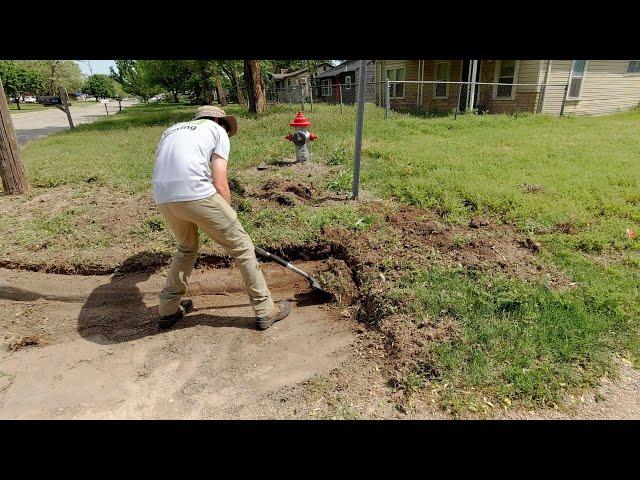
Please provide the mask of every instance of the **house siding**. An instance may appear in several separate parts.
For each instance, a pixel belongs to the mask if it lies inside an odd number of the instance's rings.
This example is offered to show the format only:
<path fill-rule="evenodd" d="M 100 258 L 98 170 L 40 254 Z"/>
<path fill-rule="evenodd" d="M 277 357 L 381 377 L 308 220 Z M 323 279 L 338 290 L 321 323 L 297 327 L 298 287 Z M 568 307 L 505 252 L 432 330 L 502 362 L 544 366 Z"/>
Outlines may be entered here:
<path fill-rule="evenodd" d="M 580 100 L 565 100 L 564 115 L 581 115 L 585 114 L 596 115 L 611 113 L 630 109 L 637 106 L 640 102 L 640 74 L 626 74 L 629 60 L 589 60 L 583 82 Z M 552 60 L 549 83 L 557 83 L 566 84 L 569 80 L 572 60 Z M 548 95 L 544 104 L 543 113 L 559 114 L 565 93 L 561 91 L 554 94 L 550 99 Z"/>

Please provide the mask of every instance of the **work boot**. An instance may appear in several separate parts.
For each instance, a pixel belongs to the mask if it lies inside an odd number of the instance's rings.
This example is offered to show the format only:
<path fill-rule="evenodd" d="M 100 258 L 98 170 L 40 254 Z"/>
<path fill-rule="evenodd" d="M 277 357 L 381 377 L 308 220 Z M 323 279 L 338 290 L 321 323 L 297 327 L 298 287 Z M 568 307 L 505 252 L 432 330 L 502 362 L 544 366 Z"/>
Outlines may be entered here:
<path fill-rule="evenodd" d="M 257 317 L 257 328 L 260 330 L 265 330 L 269 328 L 274 323 L 283 319 L 289 315 L 291 308 L 291 304 L 288 300 L 283 300 L 275 305 L 272 311 L 268 316 L 264 317 Z"/>
<path fill-rule="evenodd" d="M 185 313 L 189 313 L 193 308 L 193 301 L 190 299 L 185 299 L 180 302 L 179 308 L 177 312 L 171 315 L 165 316 L 161 316 L 159 320 L 159 327 L 162 329 L 166 329 L 170 328 L 179 320 L 183 317 Z"/>

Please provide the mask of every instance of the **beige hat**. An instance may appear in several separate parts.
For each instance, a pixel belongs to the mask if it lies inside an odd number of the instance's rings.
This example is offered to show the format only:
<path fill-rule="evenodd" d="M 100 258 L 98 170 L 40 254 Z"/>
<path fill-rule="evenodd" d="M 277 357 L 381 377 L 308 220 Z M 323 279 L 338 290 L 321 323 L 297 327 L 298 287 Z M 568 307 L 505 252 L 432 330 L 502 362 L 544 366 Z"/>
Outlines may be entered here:
<path fill-rule="evenodd" d="M 237 123 L 235 117 L 230 115 L 226 115 L 225 111 L 218 107 L 210 105 L 205 105 L 198 108 L 196 112 L 195 119 L 206 117 L 218 118 L 222 118 L 226 122 L 228 126 L 228 133 L 229 137 L 233 136 L 237 131 Z"/>

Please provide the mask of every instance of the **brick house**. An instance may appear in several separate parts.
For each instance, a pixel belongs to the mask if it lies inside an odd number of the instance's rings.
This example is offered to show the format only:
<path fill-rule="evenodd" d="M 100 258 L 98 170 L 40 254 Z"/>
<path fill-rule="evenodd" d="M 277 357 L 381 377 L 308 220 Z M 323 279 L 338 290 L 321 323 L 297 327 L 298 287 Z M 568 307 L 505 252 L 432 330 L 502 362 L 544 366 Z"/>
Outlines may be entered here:
<path fill-rule="evenodd" d="M 538 112 L 558 115 L 562 109 L 565 114 L 603 114 L 632 108 L 640 104 L 640 60 L 476 60 L 475 88 L 472 95 L 466 85 L 441 83 L 425 84 L 391 84 L 390 102 L 393 108 L 425 107 L 434 110 L 451 111 L 457 107 L 461 110 L 474 108 L 491 113 L 512 113 L 518 111 Z M 390 80 L 460 82 L 474 81 L 469 73 L 473 71 L 473 60 L 382 60 L 376 62 L 376 79 L 380 82 L 377 91 L 380 99 L 386 77 Z M 504 85 L 483 85 L 483 83 L 499 83 Z"/>

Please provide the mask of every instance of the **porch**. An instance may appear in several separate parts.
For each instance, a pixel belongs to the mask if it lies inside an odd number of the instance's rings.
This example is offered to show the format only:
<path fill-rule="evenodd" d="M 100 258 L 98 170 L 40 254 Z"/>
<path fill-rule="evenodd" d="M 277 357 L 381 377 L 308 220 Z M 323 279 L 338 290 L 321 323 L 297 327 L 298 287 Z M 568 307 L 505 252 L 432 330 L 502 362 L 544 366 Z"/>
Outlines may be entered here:
<path fill-rule="evenodd" d="M 480 113 L 499 113 L 532 112 L 538 111 L 541 90 L 540 79 L 540 60 L 464 60 L 403 60 L 381 61 L 377 77 L 379 81 L 379 99 L 386 102 L 385 87 L 386 78 L 390 81 L 390 94 L 389 105 L 392 110 L 429 114 L 446 114 L 474 110 Z"/>

